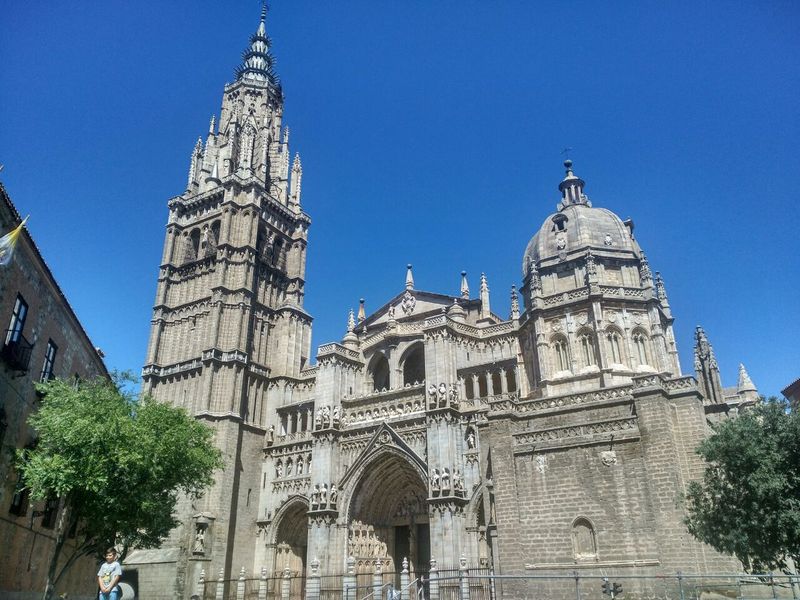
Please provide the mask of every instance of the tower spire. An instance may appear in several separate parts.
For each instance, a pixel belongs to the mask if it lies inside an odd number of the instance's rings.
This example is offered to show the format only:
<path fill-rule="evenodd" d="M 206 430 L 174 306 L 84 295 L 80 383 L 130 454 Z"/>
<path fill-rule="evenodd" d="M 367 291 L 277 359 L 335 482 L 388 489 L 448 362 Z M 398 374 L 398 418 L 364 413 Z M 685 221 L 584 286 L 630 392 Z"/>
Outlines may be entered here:
<path fill-rule="evenodd" d="M 461 297 L 465 299 L 469 299 L 470 294 L 469 287 L 467 279 L 467 272 L 462 270 L 461 274 L 461 278 L 460 293 Z"/>
<path fill-rule="evenodd" d="M 236 70 L 236 80 L 267 81 L 280 91 L 280 81 L 274 70 L 275 61 L 270 51 L 271 41 L 266 33 L 266 3 L 263 3 L 259 25 L 256 32 L 250 38 L 249 48 L 243 52 L 241 65 Z"/>

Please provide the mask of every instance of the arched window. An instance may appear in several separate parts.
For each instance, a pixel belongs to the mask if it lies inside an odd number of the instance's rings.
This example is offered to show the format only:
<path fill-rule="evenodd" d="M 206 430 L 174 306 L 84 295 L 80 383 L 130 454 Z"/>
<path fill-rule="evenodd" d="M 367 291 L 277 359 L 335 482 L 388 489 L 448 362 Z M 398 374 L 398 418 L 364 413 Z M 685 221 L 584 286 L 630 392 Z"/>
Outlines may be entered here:
<path fill-rule="evenodd" d="M 414 345 L 411 349 L 406 352 L 404 360 L 402 361 L 403 379 L 403 384 L 406 385 L 421 383 L 425 380 L 425 364 L 424 347 L 422 343 Z"/>
<path fill-rule="evenodd" d="M 593 366 L 597 364 L 595 356 L 594 345 L 594 336 L 588 331 L 579 332 L 578 339 L 578 350 L 582 366 L 585 367 Z"/>
<path fill-rule="evenodd" d="M 613 328 L 606 331 L 606 337 L 608 345 L 609 355 L 612 363 L 617 364 L 625 364 L 622 351 L 622 337 L 619 331 Z"/>
<path fill-rule="evenodd" d="M 495 395 L 500 395 L 502 392 L 502 377 L 500 372 L 493 372 L 491 375 L 492 380 L 492 384 L 493 390 Z"/>
<path fill-rule="evenodd" d="M 583 517 L 579 517 L 573 522 L 572 529 L 572 535 L 574 554 L 575 560 L 597 559 L 597 550 L 595 532 L 593 527 L 590 521 Z"/>
<path fill-rule="evenodd" d="M 632 336 L 632 339 L 635 351 L 635 355 L 639 365 L 649 365 L 648 339 L 645 333 L 640 330 L 635 330 Z"/>
<path fill-rule="evenodd" d="M 472 377 L 468 374 L 465 379 L 465 393 L 467 399 L 475 399 L 475 391 Z"/>
<path fill-rule="evenodd" d="M 372 383 L 372 389 L 375 391 L 379 391 L 390 388 L 390 370 L 388 360 L 383 354 L 377 353 L 371 361 L 369 371 L 371 375 Z"/>
<path fill-rule="evenodd" d="M 568 343 L 566 338 L 560 336 L 553 339 L 552 342 L 554 364 L 556 371 L 570 371 L 571 369 L 570 365 Z"/>
<path fill-rule="evenodd" d="M 517 392 L 516 374 L 514 369 L 511 368 L 506 371 L 506 376 L 507 388 L 509 392 Z"/>

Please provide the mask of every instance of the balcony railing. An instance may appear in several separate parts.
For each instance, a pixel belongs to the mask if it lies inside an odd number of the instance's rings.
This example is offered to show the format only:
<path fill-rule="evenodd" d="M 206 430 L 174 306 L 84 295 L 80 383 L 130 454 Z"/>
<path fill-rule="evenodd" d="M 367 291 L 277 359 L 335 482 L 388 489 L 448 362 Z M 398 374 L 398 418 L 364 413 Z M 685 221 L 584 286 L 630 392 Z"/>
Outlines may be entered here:
<path fill-rule="evenodd" d="M 13 333 L 12 330 L 7 330 L 4 335 L 8 341 L 5 343 L 0 351 L 0 357 L 14 370 L 22 372 L 28 372 L 33 345 L 19 332 Z"/>

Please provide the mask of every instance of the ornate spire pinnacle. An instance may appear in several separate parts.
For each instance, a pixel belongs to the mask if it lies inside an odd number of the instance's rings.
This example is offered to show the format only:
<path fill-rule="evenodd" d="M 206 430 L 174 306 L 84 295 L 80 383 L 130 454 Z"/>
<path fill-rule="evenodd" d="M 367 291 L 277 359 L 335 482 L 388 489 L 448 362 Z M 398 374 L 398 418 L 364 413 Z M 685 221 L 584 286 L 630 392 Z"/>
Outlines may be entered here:
<path fill-rule="evenodd" d="M 467 278 L 467 272 L 462 270 L 461 275 L 461 280 L 460 291 L 461 297 L 465 299 L 469 299 L 470 294 L 469 289 Z"/>
<path fill-rule="evenodd" d="M 530 285 L 531 293 L 535 292 L 542 292 L 542 284 L 540 275 L 536 266 L 535 262 L 531 261 L 529 273 L 530 273 Z"/>
<path fill-rule="evenodd" d="M 207 184 L 215 183 L 217 184 L 221 183 L 219 177 L 219 171 L 218 162 L 219 161 L 215 160 L 212 167 L 212 170 L 209 176 L 206 177 L 205 182 Z"/>
<path fill-rule="evenodd" d="M 343 344 L 347 347 L 353 349 L 358 346 L 358 338 L 354 331 L 356 323 L 355 322 L 354 312 L 351 307 L 348 314 L 348 318 L 347 331 L 343 339 Z"/>
<path fill-rule="evenodd" d="M 513 320 L 519 319 L 520 314 L 518 296 L 516 286 L 512 284 L 511 289 L 511 309 L 510 318 Z"/>
<path fill-rule="evenodd" d="M 585 182 L 580 178 L 575 175 L 572 169 L 572 161 L 568 159 L 563 162 L 566 169 L 566 173 L 565 177 L 557 187 L 562 194 L 562 204 L 565 206 L 571 204 L 584 204 L 588 203 L 588 199 L 583 193 Z"/>
<path fill-rule="evenodd" d="M 412 264 L 409 263 L 407 266 L 407 271 L 406 275 L 405 286 L 407 290 L 414 290 L 414 281 L 413 277 Z"/>
<path fill-rule="evenodd" d="M 247 50 L 242 55 L 242 63 L 236 70 L 236 80 L 266 81 L 273 85 L 280 94 L 281 87 L 279 80 L 274 70 L 275 61 L 270 51 L 271 41 L 267 35 L 265 23 L 266 17 L 266 4 L 262 8 L 260 23 L 257 30 L 250 38 L 250 44 Z"/>
<path fill-rule="evenodd" d="M 656 272 L 655 282 L 657 298 L 665 307 L 669 306 L 668 300 L 662 276 L 661 276 L 660 272 Z"/>
<path fill-rule="evenodd" d="M 488 282 L 485 273 L 481 273 L 480 280 L 480 297 L 481 303 L 480 314 L 480 318 L 486 318 L 490 317 L 491 313 Z"/>
<path fill-rule="evenodd" d="M 198 163 L 202 157 L 203 153 L 203 146 L 201 138 L 199 136 L 197 142 L 192 152 L 190 162 L 190 166 L 188 175 L 187 190 L 191 189 L 197 175 L 197 171 Z"/>
<path fill-rule="evenodd" d="M 302 180 L 302 167 L 299 153 L 296 152 L 291 171 L 291 191 L 289 196 L 290 204 L 298 206 L 300 205 L 301 188 Z"/>
<path fill-rule="evenodd" d="M 355 322 L 354 310 L 351 308 L 349 311 L 348 318 L 347 331 L 349 332 L 353 332 L 355 328 L 356 323 Z"/>
<path fill-rule="evenodd" d="M 362 298 L 359 301 L 359 306 L 357 319 L 359 324 L 362 322 L 366 319 L 365 308 L 365 300 L 366 299 Z"/>
<path fill-rule="evenodd" d="M 737 392 L 757 392 L 757 389 L 746 370 L 744 365 L 740 363 L 739 368 L 738 380 L 737 387 Z"/>
<path fill-rule="evenodd" d="M 644 251 L 641 251 L 640 266 L 640 281 L 641 285 L 646 287 L 651 286 L 653 282 L 652 273 L 650 268 L 649 263 Z M 663 280 L 662 282 L 662 292 L 663 290 Z M 664 291 L 665 298 L 666 295 Z"/>
<path fill-rule="evenodd" d="M 209 135 L 214 135 L 215 131 L 215 126 L 216 122 L 215 119 L 215 115 L 212 115 L 210 120 L 209 131 Z"/>

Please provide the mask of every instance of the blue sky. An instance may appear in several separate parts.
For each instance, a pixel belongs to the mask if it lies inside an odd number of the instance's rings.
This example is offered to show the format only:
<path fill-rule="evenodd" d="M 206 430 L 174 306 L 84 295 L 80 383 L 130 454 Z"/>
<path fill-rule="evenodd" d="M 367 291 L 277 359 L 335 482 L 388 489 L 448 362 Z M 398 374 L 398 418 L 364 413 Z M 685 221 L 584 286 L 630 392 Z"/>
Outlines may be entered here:
<path fill-rule="evenodd" d="M 522 250 L 557 203 L 563 147 L 568 147 L 593 203 L 635 220 L 637 238 L 667 285 L 684 372 L 692 372 L 693 327 L 703 324 L 715 349 L 726 385 L 735 384 L 738 362 L 744 362 L 761 393 L 774 394 L 800 375 L 800 259 L 798 255 L 798 99 L 800 95 L 800 6 L 795 2 L 471 2 L 273 0 L 267 24 L 286 96 L 285 122 L 292 128 L 292 147 L 304 160 L 303 205 L 312 218 L 308 260 L 306 307 L 315 318 L 313 345 L 342 338 L 348 310 L 363 296 L 373 310 L 402 289 L 406 263 L 413 263 L 417 288 L 457 295 L 460 270 L 467 270 L 474 293 L 482 270 L 488 275 L 494 312 L 508 314 L 510 285 L 520 283 Z M 2 9 L 0 89 L 0 177 L 21 213 L 32 215 L 28 226 L 94 343 L 104 349 L 110 368 L 139 370 L 143 362 L 169 198 L 184 191 L 190 151 L 221 103 L 221 95 L 259 18 L 258 1 L 6 2 Z"/>

